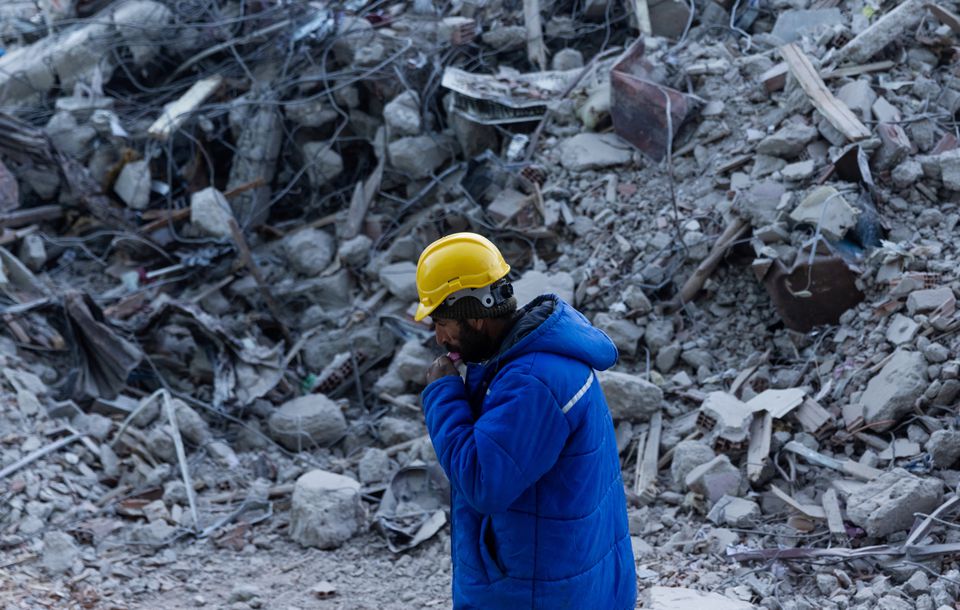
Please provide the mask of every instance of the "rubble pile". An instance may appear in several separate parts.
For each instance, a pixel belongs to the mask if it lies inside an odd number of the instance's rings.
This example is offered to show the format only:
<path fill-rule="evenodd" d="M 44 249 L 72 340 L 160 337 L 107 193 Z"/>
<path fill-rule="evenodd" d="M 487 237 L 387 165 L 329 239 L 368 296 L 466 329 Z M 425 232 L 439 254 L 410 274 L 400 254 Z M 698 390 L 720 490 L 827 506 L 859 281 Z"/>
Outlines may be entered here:
<path fill-rule="evenodd" d="M 830 0 L 573 2 L 250 3 L 85 0 L 54 3 L 10 2 L 0 8 L 0 380 L 0 559 L 3 607 L 131 608 L 217 604 L 237 608 L 268 607 L 266 588 L 286 579 L 262 557 L 320 562 L 328 571 L 282 607 L 427 607 L 442 603 L 450 579 L 447 484 L 439 468 L 418 407 L 428 365 L 437 356 L 430 324 L 414 322 L 416 261 L 422 248 L 445 233 L 468 230 L 486 234 L 504 250 L 519 303 L 551 291 L 578 307 L 618 345 L 620 363 L 599 375 L 617 430 L 643 607 L 884 608 L 953 608 L 960 594 L 957 528 L 960 440 L 959 276 L 960 172 L 960 2 Z M 242 563 L 261 584 L 227 579 L 217 570 Z M 396 597 L 383 570 L 425 587 Z"/>

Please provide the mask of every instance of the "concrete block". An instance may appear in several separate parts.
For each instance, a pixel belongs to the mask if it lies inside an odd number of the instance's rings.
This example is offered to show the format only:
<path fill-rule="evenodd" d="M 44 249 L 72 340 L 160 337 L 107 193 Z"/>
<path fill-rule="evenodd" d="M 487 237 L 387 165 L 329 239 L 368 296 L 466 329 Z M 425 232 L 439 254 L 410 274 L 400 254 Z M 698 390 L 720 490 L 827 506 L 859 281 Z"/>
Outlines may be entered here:
<path fill-rule="evenodd" d="M 614 371 L 602 371 L 597 374 L 613 420 L 626 420 L 634 422 L 648 421 L 652 415 L 660 409 L 663 401 L 663 391 L 657 386 L 636 375 Z"/>
<path fill-rule="evenodd" d="M 871 424 L 876 432 L 889 429 L 902 417 L 913 409 L 915 400 L 920 397 L 927 386 L 927 364 L 922 354 L 904 349 L 898 349 L 880 372 L 869 381 L 860 401 L 863 406 L 864 419 L 867 424 Z"/>
<path fill-rule="evenodd" d="M 883 474 L 849 496 L 847 503 L 847 513 L 851 521 L 864 528 L 868 535 L 875 537 L 885 536 L 895 532 L 907 530 L 914 524 L 914 512 L 930 513 L 942 503 L 943 482 L 937 479 L 916 477 L 900 467 Z"/>
<path fill-rule="evenodd" d="M 319 469 L 306 473 L 297 479 L 292 496 L 289 533 L 292 539 L 305 547 L 314 547 L 322 549 L 335 549 L 355 535 L 361 528 L 365 520 L 364 510 L 361 503 L 360 484 L 352 478 Z"/>

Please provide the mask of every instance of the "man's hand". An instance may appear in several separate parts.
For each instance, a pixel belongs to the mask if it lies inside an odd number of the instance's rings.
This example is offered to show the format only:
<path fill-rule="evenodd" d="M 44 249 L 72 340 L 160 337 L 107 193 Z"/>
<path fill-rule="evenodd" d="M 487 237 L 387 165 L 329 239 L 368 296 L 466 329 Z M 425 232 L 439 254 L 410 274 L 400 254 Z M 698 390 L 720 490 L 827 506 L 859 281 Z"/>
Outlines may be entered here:
<path fill-rule="evenodd" d="M 426 375 L 428 385 L 441 377 L 453 375 L 459 377 L 459 373 L 450 358 L 445 355 L 435 359 L 428 369 Z"/>

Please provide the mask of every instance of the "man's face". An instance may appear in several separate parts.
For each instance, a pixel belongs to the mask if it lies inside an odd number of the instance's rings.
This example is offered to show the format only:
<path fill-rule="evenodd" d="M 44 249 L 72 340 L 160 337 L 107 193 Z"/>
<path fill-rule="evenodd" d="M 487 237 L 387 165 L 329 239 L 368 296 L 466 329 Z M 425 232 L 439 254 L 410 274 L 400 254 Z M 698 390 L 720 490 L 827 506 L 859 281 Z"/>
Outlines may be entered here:
<path fill-rule="evenodd" d="M 496 354 L 497 347 L 491 337 L 485 331 L 485 326 L 481 320 L 464 320 L 434 319 L 436 340 L 438 345 L 442 346 L 446 351 L 459 353 L 466 362 L 483 362 Z"/>

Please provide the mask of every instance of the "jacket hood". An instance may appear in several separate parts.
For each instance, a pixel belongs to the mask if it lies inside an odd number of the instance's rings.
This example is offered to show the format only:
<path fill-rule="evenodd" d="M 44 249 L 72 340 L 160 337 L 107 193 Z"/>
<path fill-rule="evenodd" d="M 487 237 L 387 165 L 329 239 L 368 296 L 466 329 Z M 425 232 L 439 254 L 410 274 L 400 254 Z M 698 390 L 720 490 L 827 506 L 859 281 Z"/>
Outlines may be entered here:
<path fill-rule="evenodd" d="M 502 343 L 500 352 L 487 363 L 497 369 L 510 361 L 530 352 L 545 352 L 557 354 L 581 361 L 597 370 L 605 370 L 613 366 L 618 358 L 617 348 L 606 334 L 592 325 L 583 315 L 555 294 L 546 294 L 535 299 L 520 310 L 517 321 Z"/>

